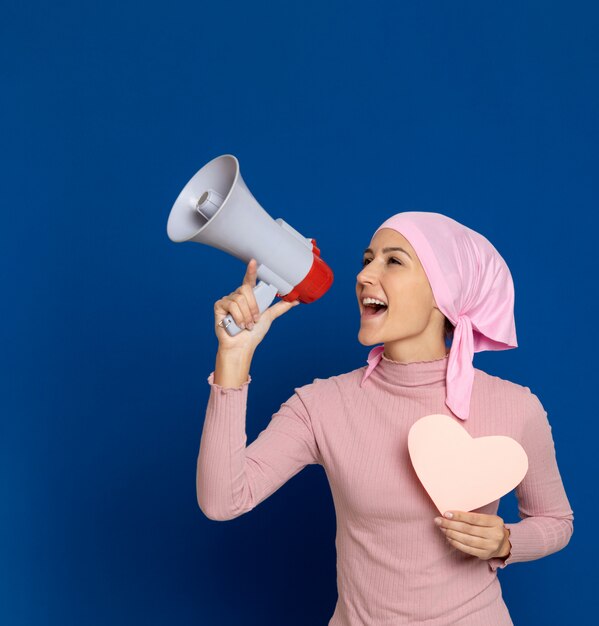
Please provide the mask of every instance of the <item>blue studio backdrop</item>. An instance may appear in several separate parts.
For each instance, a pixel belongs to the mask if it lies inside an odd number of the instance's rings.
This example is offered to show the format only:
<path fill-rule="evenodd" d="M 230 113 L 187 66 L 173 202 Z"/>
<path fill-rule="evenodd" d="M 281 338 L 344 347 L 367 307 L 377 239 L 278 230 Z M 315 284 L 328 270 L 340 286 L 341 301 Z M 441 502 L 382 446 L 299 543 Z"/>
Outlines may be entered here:
<path fill-rule="evenodd" d="M 252 360 L 247 419 L 249 445 L 296 387 L 362 366 L 370 349 L 358 343 L 359 311 L 354 289 L 363 251 L 378 224 L 397 211 L 418 210 L 442 212 L 487 236 L 510 265 L 516 288 L 517 350 L 474 355 L 476 367 L 531 388 L 549 413 L 562 478 L 575 515 L 573 538 L 564 550 L 537 561 L 515 564 L 498 573 L 515 624 L 588 624 L 595 591 L 589 574 L 595 542 L 596 422 L 591 394 L 597 370 L 594 295 L 596 276 L 599 12 L 594 2 L 267 2 L 31 2 L 5 1 L 0 22 L 2 112 L 2 364 L 0 623 L 8 625 L 326 625 L 335 605 L 335 513 L 326 477 L 320 466 L 309 466 L 247 515 L 224 523 L 207 519 L 196 503 L 195 466 L 217 345 L 212 304 L 241 284 L 246 265 L 221 251 L 193 243 L 173 244 L 165 234 L 169 211 L 180 190 L 195 171 L 219 154 L 236 154 L 249 189 L 273 218 L 281 217 L 307 237 L 314 237 L 336 277 L 330 291 L 317 302 L 296 308 L 276 320 Z M 514 493 L 503 497 L 499 513 L 506 521 L 519 521 Z"/>

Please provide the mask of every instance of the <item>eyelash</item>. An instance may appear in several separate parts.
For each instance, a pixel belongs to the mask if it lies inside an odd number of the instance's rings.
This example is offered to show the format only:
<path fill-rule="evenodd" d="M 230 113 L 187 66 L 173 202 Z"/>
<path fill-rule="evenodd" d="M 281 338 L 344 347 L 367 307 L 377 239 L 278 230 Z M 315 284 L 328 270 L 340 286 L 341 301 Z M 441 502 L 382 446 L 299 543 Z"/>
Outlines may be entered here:
<path fill-rule="evenodd" d="M 397 262 L 398 264 L 403 265 L 403 263 L 397 259 L 393 257 L 392 256 L 389 260 L 391 261 L 392 260 Z M 364 259 L 362 262 L 362 267 L 364 267 L 370 259 Z"/>

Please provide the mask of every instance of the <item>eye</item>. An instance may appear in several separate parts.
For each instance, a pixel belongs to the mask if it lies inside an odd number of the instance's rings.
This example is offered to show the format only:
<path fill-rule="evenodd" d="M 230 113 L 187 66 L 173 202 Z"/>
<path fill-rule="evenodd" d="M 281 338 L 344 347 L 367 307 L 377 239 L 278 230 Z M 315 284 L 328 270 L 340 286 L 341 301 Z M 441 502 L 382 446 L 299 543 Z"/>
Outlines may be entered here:
<path fill-rule="evenodd" d="M 397 259 L 393 257 L 391 257 L 390 256 L 389 261 L 395 261 L 396 265 L 397 264 L 403 265 L 403 263 Z M 364 259 L 362 262 L 362 267 L 366 266 L 371 259 Z"/>

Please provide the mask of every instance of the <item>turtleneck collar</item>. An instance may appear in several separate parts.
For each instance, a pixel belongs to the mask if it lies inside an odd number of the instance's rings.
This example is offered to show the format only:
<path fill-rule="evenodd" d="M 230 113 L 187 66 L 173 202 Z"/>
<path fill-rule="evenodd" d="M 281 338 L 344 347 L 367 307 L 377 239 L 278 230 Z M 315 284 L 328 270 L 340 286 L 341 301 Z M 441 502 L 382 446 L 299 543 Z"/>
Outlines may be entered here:
<path fill-rule="evenodd" d="M 381 358 L 375 370 L 377 376 L 387 383 L 400 387 L 445 387 L 447 370 L 449 359 L 449 351 L 445 356 L 435 360 L 419 361 L 404 363 L 392 360 L 381 353 Z"/>

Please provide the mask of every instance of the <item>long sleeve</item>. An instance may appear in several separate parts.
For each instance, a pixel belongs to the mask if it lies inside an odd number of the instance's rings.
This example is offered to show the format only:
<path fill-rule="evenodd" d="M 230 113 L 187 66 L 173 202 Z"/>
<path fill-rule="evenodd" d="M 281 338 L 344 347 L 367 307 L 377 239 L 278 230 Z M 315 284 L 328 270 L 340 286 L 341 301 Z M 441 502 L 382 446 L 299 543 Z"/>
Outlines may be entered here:
<path fill-rule="evenodd" d="M 516 488 L 520 522 L 504 524 L 510 532 L 509 539 L 512 549 L 508 557 L 488 559 L 488 563 L 493 571 L 513 563 L 535 560 L 559 551 L 567 545 L 573 533 L 573 524 L 574 516 L 562 482 L 557 463 L 552 430 L 547 418 L 547 414 L 536 395 L 530 393 L 530 407 L 529 416 L 525 424 L 521 443 L 527 453 L 529 465 L 528 470 L 524 478 Z"/>
<path fill-rule="evenodd" d="M 258 436 L 252 444 L 246 447 L 247 437 L 245 429 L 248 390 L 251 377 L 239 387 L 223 387 L 214 383 L 214 371 L 207 378 L 210 388 L 210 392 L 201 439 L 197 464 L 196 483 L 198 503 L 201 509 L 209 519 L 221 521 L 233 519 L 253 509 L 308 464 L 321 464 L 319 452 L 308 411 L 297 390 L 272 417 L 270 423 Z"/>

